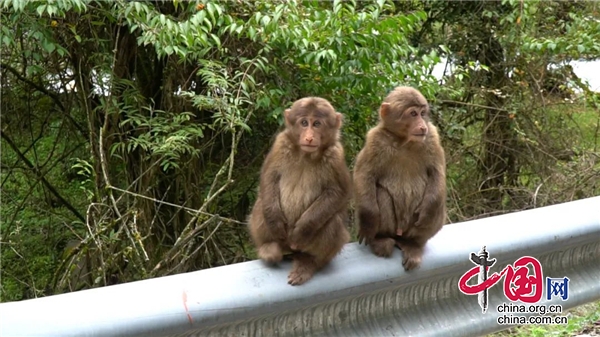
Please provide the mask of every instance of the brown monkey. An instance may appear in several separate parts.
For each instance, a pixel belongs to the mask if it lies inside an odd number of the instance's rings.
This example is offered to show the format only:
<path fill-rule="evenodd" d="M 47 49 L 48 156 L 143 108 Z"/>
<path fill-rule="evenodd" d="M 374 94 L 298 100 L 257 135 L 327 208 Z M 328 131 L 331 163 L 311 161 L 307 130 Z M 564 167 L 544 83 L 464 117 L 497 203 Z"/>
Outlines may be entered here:
<path fill-rule="evenodd" d="M 339 132 L 342 122 L 341 114 L 336 112 L 327 100 L 317 97 L 307 97 L 296 101 L 290 109 L 284 110 L 285 129 L 277 135 L 276 139 L 262 166 L 258 196 L 249 218 L 249 229 L 260 258 L 269 263 L 278 263 L 282 258 L 283 252 L 293 251 L 293 265 L 288 277 L 288 284 L 299 285 L 310 279 L 315 272 L 327 264 L 351 238 L 346 227 L 348 204 L 351 198 L 351 177 L 344 158 L 344 151 L 339 139 Z"/>
<path fill-rule="evenodd" d="M 359 243 L 365 242 L 377 256 L 387 257 L 391 255 L 395 244 L 403 251 L 403 265 L 406 271 L 420 266 L 425 243 L 440 230 L 446 218 L 446 200 L 445 155 L 436 129 L 429 120 L 429 106 L 424 96 L 416 89 L 409 87 L 396 87 L 385 99 L 380 108 L 380 123 L 368 132 L 365 145 L 357 157 L 354 172 L 355 194 L 359 225 Z"/>

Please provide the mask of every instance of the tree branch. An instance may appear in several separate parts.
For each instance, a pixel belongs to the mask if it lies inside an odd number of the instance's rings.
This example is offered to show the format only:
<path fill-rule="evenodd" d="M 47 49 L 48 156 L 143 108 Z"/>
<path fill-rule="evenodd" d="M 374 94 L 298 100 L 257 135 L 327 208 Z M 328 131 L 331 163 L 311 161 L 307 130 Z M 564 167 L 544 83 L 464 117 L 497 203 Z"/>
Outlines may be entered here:
<path fill-rule="evenodd" d="M 471 103 L 457 101 L 447 100 L 441 100 L 440 103 L 444 105 L 453 106 L 457 106 L 461 105 L 474 107 L 483 109 L 487 109 L 500 111 L 505 112 L 509 112 L 508 110 L 491 106 L 488 106 Z"/>
<path fill-rule="evenodd" d="M 11 138 L 6 134 L 5 130 L 2 129 L 1 136 L 15 152 L 18 156 L 36 175 L 41 181 L 56 198 L 80 220 L 85 223 L 85 219 L 67 200 L 63 198 L 57 190 L 47 181 L 41 171 L 28 160 L 25 156 L 18 148 Z"/>
<path fill-rule="evenodd" d="M 9 71 L 20 80 L 35 88 L 37 90 L 43 93 L 53 99 L 58 106 L 64 111 L 65 109 L 64 105 L 60 102 L 60 98 L 56 93 L 48 91 L 47 89 L 38 84 L 23 76 L 14 68 L 4 63 L 0 63 L 0 67 L 8 70 Z"/>
<path fill-rule="evenodd" d="M 65 107 L 60 100 L 60 97 L 55 93 L 48 90 L 42 86 L 23 76 L 18 72 L 18 70 L 4 63 L 0 63 L 0 68 L 4 68 L 11 72 L 18 80 L 22 81 L 51 98 L 59 107 L 65 114 L 67 118 L 77 129 L 83 136 L 86 133 L 83 127 L 79 125 L 67 111 Z"/>

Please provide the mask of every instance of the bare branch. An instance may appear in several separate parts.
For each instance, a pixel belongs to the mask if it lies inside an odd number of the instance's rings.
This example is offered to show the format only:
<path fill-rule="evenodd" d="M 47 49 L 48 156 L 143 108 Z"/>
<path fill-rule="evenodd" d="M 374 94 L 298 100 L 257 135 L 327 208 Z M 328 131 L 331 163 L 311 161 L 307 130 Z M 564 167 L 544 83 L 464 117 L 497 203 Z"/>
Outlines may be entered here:
<path fill-rule="evenodd" d="M 111 185 L 107 187 L 123 193 L 125 193 L 137 197 L 152 201 L 156 203 L 162 204 L 182 209 L 197 215 L 204 215 L 212 217 L 217 217 L 221 221 L 225 222 L 238 224 L 243 225 L 247 225 L 247 223 L 224 217 L 206 212 L 201 211 L 191 208 L 183 206 L 160 200 L 150 197 L 126 190 Z"/>
<path fill-rule="evenodd" d="M 0 63 L 0 68 L 4 68 L 11 72 L 15 77 L 21 81 L 26 83 L 34 88 L 38 91 L 46 95 L 52 99 L 55 103 L 64 113 L 66 117 L 76 128 L 83 136 L 86 133 L 83 127 L 76 122 L 73 118 L 67 111 L 65 107 L 60 100 L 60 97 L 55 93 L 50 91 L 38 84 L 23 76 L 14 68 L 4 63 Z"/>
<path fill-rule="evenodd" d="M 488 106 L 471 103 L 465 102 L 456 101 L 448 100 L 441 100 L 440 103 L 450 106 L 454 106 L 461 105 L 474 107 L 484 109 L 495 110 L 503 112 L 509 112 L 508 110 L 491 106 Z"/>
<path fill-rule="evenodd" d="M 9 145 L 13 150 L 21 159 L 36 175 L 54 196 L 68 209 L 79 219 L 83 222 L 85 222 L 85 219 L 77 209 L 72 205 L 64 198 L 60 194 L 46 179 L 43 173 L 27 159 L 27 158 L 18 148 L 11 138 L 7 135 L 5 130 L 2 129 L 1 136 Z"/>

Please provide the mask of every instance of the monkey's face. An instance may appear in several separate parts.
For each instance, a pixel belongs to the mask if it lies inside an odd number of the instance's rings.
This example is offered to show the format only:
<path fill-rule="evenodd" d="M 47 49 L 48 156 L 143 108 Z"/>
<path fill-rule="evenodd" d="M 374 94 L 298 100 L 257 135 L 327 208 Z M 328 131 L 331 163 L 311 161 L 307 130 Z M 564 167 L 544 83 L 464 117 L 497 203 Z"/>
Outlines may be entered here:
<path fill-rule="evenodd" d="M 415 106 L 405 107 L 397 106 L 393 106 L 388 103 L 383 103 L 381 107 L 380 113 L 384 123 L 385 128 L 402 139 L 406 139 L 409 141 L 424 142 L 428 133 L 428 128 L 427 123 L 429 119 L 429 112 L 427 107 Z"/>
<path fill-rule="evenodd" d="M 297 144 L 303 152 L 310 153 L 316 152 L 317 150 L 325 148 L 335 143 L 337 134 L 341 124 L 341 114 L 335 112 L 330 105 L 318 104 L 303 105 L 294 104 L 291 109 L 287 109 L 285 113 L 286 127 L 289 131 L 291 140 Z"/>
<path fill-rule="evenodd" d="M 312 153 L 320 149 L 323 149 L 335 143 L 339 127 L 338 125 L 341 123 L 341 115 L 334 112 L 330 115 L 322 116 L 318 114 L 310 114 L 305 117 L 301 117 L 296 120 L 293 133 L 298 136 L 297 140 L 301 150 L 307 153 Z"/>
<path fill-rule="evenodd" d="M 429 131 L 427 126 L 428 116 L 428 109 L 424 108 L 411 107 L 406 110 L 403 115 L 404 123 L 406 123 L 408 131 L 409 139 L 415 141 L 420 142 L 424 141 Z"/>
<path fill-rule="evenodd" d="M 322 135 L 324 127 L 323 122 L 317 118 L 311 116 L 306 118 L 300 118 L 297 122 L 297 127 L 299 131 L 299 138 L 298 143 L 300 147 L 304 152 L 311 153 L 317 151 L 321 145 L 322 141 Z"/>

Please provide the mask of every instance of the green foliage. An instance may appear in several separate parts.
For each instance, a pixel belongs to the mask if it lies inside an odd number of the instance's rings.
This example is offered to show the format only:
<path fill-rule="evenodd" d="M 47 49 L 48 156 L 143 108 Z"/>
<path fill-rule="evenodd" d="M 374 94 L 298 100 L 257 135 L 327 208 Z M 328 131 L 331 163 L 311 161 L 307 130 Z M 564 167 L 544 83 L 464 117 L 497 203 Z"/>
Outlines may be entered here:
<path fill-rule="evenodd" d="M 508 41 L 519 44 L 522 52 L 530 54 L 534 53 L 538 54 L 545 53 L 562 57 L 581 58 L 594 57 L 600 53 L 600 23 L 590 15 L 582 15 L 572 12 L 565 12 L 565 9 L 572 10 L 578 4 L 569 4 L 551 3 L 547 5 L 534 2 L 524 2 L 508 0 L 504 0 L 503 4 L 509 4 L 512 8 L 512 12 L 502 18 L 501 23 L 521 25 L 523 29 L 518 30 L 518 34 L 508 34 L 504 36 Z M 558 30 L 563 34 L 552 34 Z M 488 16 L 493 16 L 494 12 L 489 12 Z M 565 6 L 572 7 L 567 9 Z"/>
<path fill-rule="evenodd" d="M 142 111 L 131 110 L 120 122 L 120 127 L 127 127 L 136 130 L 137 136 L 128 138 L 126 141 L 115 143 L 112 149 L 111 155 L 117 151 L 126 155 L 140 149 L 152 155 L 147 160 L 157 157 L 163 170 L 167 170 L 172 167 L 179 168 L 179 162 L 182 155 L 198 156 L 199 150 L 194 147 L 195 143 L 203 138 L 203 129 L 207 126 L 189 122 L 194 115 L 189 112 L 174 113 L 158 110 L 152 110 L 148 107 L 143 107 Z M 126 112 L 128 111 L 126 106 L 121 106 L 121 111 Z"/>
<path fill-rule="evenodd" d="M 149 4 L 131 2 L 125 5 L 123 13 L 132 32 L 142 30 L 137 42 L 142 45 L 153 45 L 159 56 L 175 54 L 186 60 L 199 60 L 199 64 L 205 66 L 206 62 L 202 60 L 208 56 L 243 66 L 243 60 L 253 60 L 264 76 L 278 76 L 277 80 L 264 83 L 264 89 L 255 100 L 260 107 L 270 111 L 270 116 L 279 117 L 285 103 L 281 100 L 307 95 L 324 96 L 348 116 L 354 131 L 362 131 L 374 122 L 376 106 L 380 97 L 398 84 L 409 84 L 419 86 L 428 97 L 433 97 L 437 86 L 428 71 L 440 60 L 435 50 L 416 58 L 416 49 L 410 45 L 408 38 L 426 18 L 426 13 L 419 11 L 404 15 L 394 14 L 393 2 L 379 1 L 357 10 L 354 2 L 335 2 L 323 9 L 323 3 L 290 1 L 281 3 L 263 2 L 255 4 L 247 21 L 240 19 L 244 10 L 229 3 L 207 3 L 204 9 L 194 12 L 195 8 L 189 4 L 178 18 L 159 14 L 155 8 Z M 248 39 L 253 42 L 256 49 L 250 51 L 249 57 L 238 58 L 237 47 L 220 42 L 229 38 Z M 210 67 L 203 67 L 200 71 L 210 71 Z"/>
<path fill-rule="evenodd" d="M 128 152 L 134 151 L 138 145 L 146 151 L 162 157 L 161 166 L 166 171 L 170 166 L 178 167 L 177 161 L 179 160 L 182 154 L 191 154 L 194 156 L 198 156 L 198 151 L 190 144 L 190 140 L 202 139 L 203 135 L 202 128 L 195 125 L 183 125 L 190 120 L 191 113 L 180 113 L 174 116 L 163 111 L 153 111 L 152 114 L 157 114 L 157 117 L 147 118 L 143 115 L 131 117 L 122 121 L 122 127 L 131 121 L 131 127 L 138 129 L 152 130 L 132 139 L 129 143 L 117 143 L 127 147 Z"/>
<path fill-rule="evenodd" d="M 299 92 L 328 98 L 347 115 L 350 127 L 356 128 L 351 131 L 361 131 L 374 123 L 375 109 L 381 98 L 396 85 L 407 84 L 419 86 L 430 98 L 436 87 L 427 72 L 439 59 L 434 51 L 420 58 L 411 57 L 416 51 L 407 40 L 427 16 L 423 11 L 404 15 L 391 15 L 394 9 L 392 3 L 380 1 L 375 4 L 369 4 L 359 11 L 354 2 L 334 2 L 331 8 L 323 8 L 319 2 L 310 2 L 300 6 L 292 1 L 277 5 L 267 3 L 263 5 L 266 12 L 256 12 L 249 21 L 247 37 L 264 45 L 259 52 L 275 55 L 275 62 L 295 65 L 289 73 L 278 71 L 283 80 L 292 83 Z M 399 62 L 402 58 L 412 62 Z"/>
<path fill-rule="evenodd" d="M 2 153 L 0 160 L 3 166 L 0 174 L 2 207 L 0 207 L 0 236 L 2 237 L 0 267 L 2 274 L 0 290 L 0 298 L 4 301 L 19 300 L 47 295 L 53 291 L 49 286 L 62 249 L 67 241 L 85 233 L 81 224 L 47 188 L 40 182 L 35 173 L 26 169 L 24 164 L 3 139 L 15 135 L 13 127 L 3 130 Z M 85 209 L 88 199 L 80 197 L 79 180 L 70 181 L 69 166 L 64 159 L 64 154 L 75 156 L 82 154 L 82 147 L 67 141 L 59 119 L 53 119 L 49 124 L 44 121 L 31 121 L 30 127 L 41 131 L 41 135 L 35 139 L 29 148 L 18 148 L 29 161 L 39 166 L 47 181 L 70 203 L 79 209 Z M 20 139 L 27 140 L 31 130 L 24 128 Z M 40 111 L 44 111 L 44 105 L 36 105 Z M 22 88 L 12 87 L 17 91 Z"/>
<path fill-rule="evenodd" d="M 575 147 L 582 141 L 582 137 L 564 137 L 565 133 L 579 134 L 584 127 L 562 117 L 571 109 L 570 104 L 581 104 L 574 91 L 581 90 L 587 101 L 592 103 L 594 95 L 577 77 L 567 63 L 574 59 L 594 59 L 600 56 L 597 46 L 598 10 L 596 3 L 550 2 L 541 3 L 517 1 L 459 3 L 455 2 L 433 1 L 424 5 L 429 14 L 429 25 L 423 28 L 421 43 L 425 48 L 444 43 L 448 48 L 439 48 L 448 58 L 451 71 L 444 79 L 445 85 L 437 92 L 444 118 L 438 120 L 445 137 L 445 144 L 457 150 L 449 153 L 448 168 L 453 185 L 451 195 L 460 197 L 465 206 L 451 211 L 460 219 L 464 219 L 463 214 L 498 214 L 505 211 L 533 207 L 551 200 L 572 200 L 573 195 L 587 195 L 598 186 L 592 183 L 591 189 L 580 193 L 581 189 L 566 182 L 570 179 L 581 180 L 582 176 L 575 178 L 574 171 L 567 173 L 561 161 L 566 160 L 582 172 L 596 172 L 597 168 L 590 164 L 587 155 L 597 147 L 588 145 L 585 150 L 574 151 L 581 156 L 575 159 L 570 148 Z M 596 109 L 582 114 L 591 116 L 594 130 L 598 122 Z M 545 190 L 550 181 L 558 188 Z M 595 135 L 590 138 L 591 143 L 597 142 L 599 138 Z M 553 177 L 554 169 L 562 172 Z M 555 115 L 552 111 L 557 107 L 560 112 Z M 558 195 L 558 190 L 571 192 Z"/>
<path fill-rule="evenodd" d="M 66 13 L 71 12 L 80 13 L 86 10 L 86 1 L 80 0 L 64 0 L 60 1 L 44 0 L 0 0 L 0 8 L 12 10 L 12 15 L 3 18 L 2 37 L 2 44 L 6 47 L 16 47 L 17 43 L 13 37 L 18 36 L 22 36 L 25 40 L 36 41 L 31 45 L 37 45 L 42 47 L 42 52 L 50 54 L 55 52 L 61 56 L 65 56 L 68 52 L 54 37 L 51 30 L 56 28 L 59 24 L 58 20 L 65 17 Z M 14 34 L 9 27 L 28 27 L 27 31 Z M 39 59 L 41 57 L 40 53 L 36 49 L 33 56 Z"/>
<path fill-rule="evenodd" d="M 78 179 L 78 186 L 81 191 L 86 195 L 88 201 L 92 201 L 94 196 L 93 187 L 92 189 L 93 184 L 92 180 L 93 176 L 93 167 L 90 162 L 79 158 L 73 158 L 73 163 L 70 168 L 80 179 Z"/>
<path fill-rule="evenodd" d="M 194 105 L 201 110 L 215 111 L 212 117 L 213 122 L 212 127 L 221 129 L 228 132 L 233 132 L 240 128 L 250 131 L 241 110 L 242 108 L 250 109 L 253 105 L 253 93 L 256 84 L 253 76 L 249 71 L 253 68 L 255 69 L 264 67 L 265 59 L 260 57 L 255 60 L 244 60 L 240 65 L 244 71 L 240 70 L 230 75 L 224 65 L 214 61 L 204 60 L 200 61 L 201 68 L 198 72 L 199 77 L 206 83 L 206 93 L 197 95 L 192 92 L 186 91 L 182 92 L 183 96 L 191 98 Z"/>

